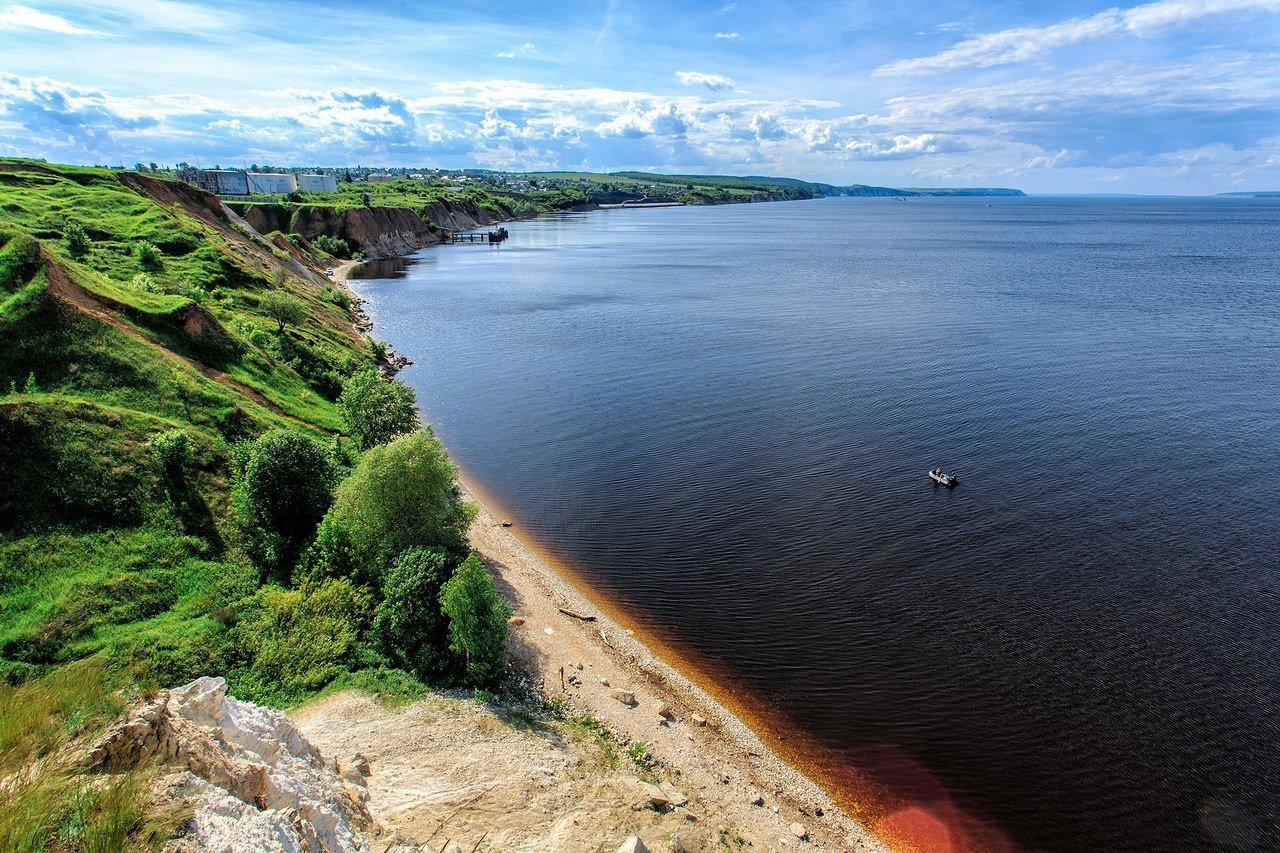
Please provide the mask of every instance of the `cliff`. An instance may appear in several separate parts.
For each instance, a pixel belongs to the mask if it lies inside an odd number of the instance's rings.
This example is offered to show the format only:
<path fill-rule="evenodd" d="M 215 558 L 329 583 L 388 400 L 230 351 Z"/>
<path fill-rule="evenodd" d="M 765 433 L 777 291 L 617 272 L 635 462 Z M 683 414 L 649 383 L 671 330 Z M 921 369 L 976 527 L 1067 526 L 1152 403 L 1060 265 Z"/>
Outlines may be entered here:
<path fill-rule="evenodd" d="M 496 215 L 469 200 L 460 200 L 453 202 L 434 202 L 415 210 L 407 207 L 358 207 L 340 208 L 323 205 L 297 204 L 267 204 L 232 202 L 227 206 L 243 217 L 246 223 L 259 233 L 299 234 L 309 242 L 322 235 L 346 240 L 352 248 L 363 251 L 371 258 L 390 257 L 409 253 L 442 241 L 442 232 L 466 231 L 499 221 Z"/>

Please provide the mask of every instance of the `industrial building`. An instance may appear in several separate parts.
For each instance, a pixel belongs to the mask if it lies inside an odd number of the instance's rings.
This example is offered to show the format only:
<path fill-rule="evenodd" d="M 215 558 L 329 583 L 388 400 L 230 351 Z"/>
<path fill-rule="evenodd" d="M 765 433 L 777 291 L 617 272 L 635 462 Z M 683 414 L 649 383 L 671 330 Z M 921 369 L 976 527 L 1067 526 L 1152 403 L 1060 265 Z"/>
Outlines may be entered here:
<path fill-rule="evenodd" d="M 249 187 L 247 175 L 244 171 L 224 170 L 195 169 L 184 172 L 181 176 L 184 181 L 209 192 L 221 195 L 249 195 Z"/>
<path fill-rule="evenodd" d="M 298 189 L 304 192 L 336 192 L 337 188 L 336 176 L 328 174 L 299 174 L 297 177 Z"/>
<path fill-rule="evenodd" d="M 250 194 L 284 194 L 298 190 L 298 182 L 292 174 L 272 173 L 247 173 L 247 181 Z"/>

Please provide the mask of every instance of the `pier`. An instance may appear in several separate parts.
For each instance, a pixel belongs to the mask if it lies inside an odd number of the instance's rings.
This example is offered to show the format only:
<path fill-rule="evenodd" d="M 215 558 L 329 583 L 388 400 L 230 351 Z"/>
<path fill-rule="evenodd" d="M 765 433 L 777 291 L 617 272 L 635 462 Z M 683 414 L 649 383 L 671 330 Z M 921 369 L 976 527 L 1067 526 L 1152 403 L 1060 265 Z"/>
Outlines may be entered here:
<path fill-rule="evenodd" d="M 448 244 L 463 243 L 475 243 L 498 244 L 504 241 L 509 237 L 509 232 L 504 227 L 484 232 L 470 232 L 459 234 L 449 234 L 446 241 Z"/>

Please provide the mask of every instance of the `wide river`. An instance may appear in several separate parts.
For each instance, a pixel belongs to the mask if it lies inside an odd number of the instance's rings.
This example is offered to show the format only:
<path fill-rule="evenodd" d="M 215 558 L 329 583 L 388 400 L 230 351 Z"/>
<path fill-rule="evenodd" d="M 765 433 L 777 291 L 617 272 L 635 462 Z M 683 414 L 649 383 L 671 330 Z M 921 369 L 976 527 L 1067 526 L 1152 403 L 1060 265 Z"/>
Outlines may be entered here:
<path fill-rule="evenodd" d="M 368 265 L 358 283 L 380 336 L 417 363 L 402 374 L 459 466 L 530 537 L 641 630 L 678 653 L 785 751 L 838 790 L 873 827 L 928 848 L 1063 850 L 1274 850 L 1280 841 L 1280 202 L 1218 199 L 857 199 L 564 214 L 513 224 L 506 245 L 431 248 L 407 260 Z M 932 485 L 925 473 L 937 465 L 961 478 L 954 491 Z"/>

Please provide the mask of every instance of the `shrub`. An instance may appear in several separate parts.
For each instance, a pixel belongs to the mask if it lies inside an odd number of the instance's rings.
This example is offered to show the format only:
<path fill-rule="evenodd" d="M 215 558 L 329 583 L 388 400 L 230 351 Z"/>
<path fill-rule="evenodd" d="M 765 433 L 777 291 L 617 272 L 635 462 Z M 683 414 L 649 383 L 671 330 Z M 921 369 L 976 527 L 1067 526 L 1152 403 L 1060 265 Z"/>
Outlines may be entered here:
<path fill-rule="evenodd" d="M 88 252 L 91 246 L 90 240 L 84 228 L 78 222 L 68 222 L 63 229 L 63 234 L 69 254 L 76 257 L 82 256 Z"/>
<path fill-rule="evenodd" d="M 452 573 L 448 555 L 439 549 L 413 548 L 402 553 L 389 570 L 383 583 L 384 600 L 380 606 L 373 624 L 373 637 L 380 650 L 397 665 L 424 680 L 437 680 L 445 676 L 450 668 L 448 619 L 444 616 L 439 602 L 443 586 Z"/>
<path fill-rule="evenodd" d="M 180 473 L 190 459 L 190 444 L 188 435 L 185 430 L 175 429 L 158 435 L 152 438 L 150 442 L 153 455 L 164 471 L 173 474 Z"/>
<path fill-rule="evenodd" d="M 346 431 L 362 451 L 386 443 L 417 428 L 418 422 L 413 391 L 401 383 L 384 381 L 372 368 L 357 372 L 344 381 L 338 404 Z"/>
<path fill-rule="evenodd" d="M 351 255 L 351 249 L 349 243 L 344 239 L 332 237 L 328 235 L 319 235 L 312 241 L 312 245 L 319 251 L 330 256 L 338 258 L 349 258 Z"/>
<path fill-rule="evenodd" d="M 250 522 L 281 537 L 286 551 L 295 553 L 312 534 L 332 501 L 333 469 L 325 448 L 318 442 L 304 435 L 283 430 L 275 430 L 264 435 L 254 443 L 243 473 L 243 491 Z"/>
<path fill-rule="evenodd" d="M 435 436 L 425 430 L 369 450 L 339 488 L 334 505 L 323 521 L 306 563 L 312 574 L 354 576 L 375 585 L 396 556 L 411 548 L 439 548 L 457 555 L 465 554 L 465 535 L 476 508 L 463 502 L 454 485 L 455 470 Z"/>
<path fill-rule="evenodd" d="M 360 632 L 368 625 L 371 609 L 369 596 L 342 578 L 303 586 L 292 591 L 267 586 L 255 595 L 250 606 L 243 610 L 233 630 L 240 644 L 248 650 L 252 662 L 248 668 L 237 673 L 233 684 L 238 696 L 258 701 L 284 702 L 295 701 L 323 687 L 354 665 Z"/>
<path fill-rule="evenodd" d="M 137 245 L 136 250 L 136 256 L 140 266 L 144 269 L 153 271 L 161 268 L 162 264 L 162 255 L 159 249 L 153 244 L 149 242 L 142 242 Z"/>
<path fill-rule="evenodd" d="M 322 299 L 335 305 L 344 311 L 350 312 L 351 302 L 351 298 L 349 294 L 344 291 L 326 285 L 320 294 Z"/>
<path fill-rule="evenodd" d="M 278 323 L 278 331 L 282 333 L 287 325 L 297 325 L 305 321 L 307 316 L 305 308 L 297 299 L 286 294 L 274 291 L 264 293 L 259 302 L 259 306 L 265 315 Z"/>
<path fill-rule="evenodd" d="M 492 578 L 478 558 L 472 553 L 443 586 L 440 599 L 442 610 L 449 620 L 450 648 L 462 655 L 468 682 L 476 687 L 495 688 L 504 671 L 507 634 L 511 609 L 493 586 Z"/>
<path fill-rule="evenodd" d="M 134 275 L 131 280 L 131 284 L 135 289 L 146 292 L 155 293 L 163 293 L 163 288 L 155 282 L 153 278 L 150 274 L 143 272 Z"/>

